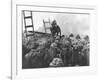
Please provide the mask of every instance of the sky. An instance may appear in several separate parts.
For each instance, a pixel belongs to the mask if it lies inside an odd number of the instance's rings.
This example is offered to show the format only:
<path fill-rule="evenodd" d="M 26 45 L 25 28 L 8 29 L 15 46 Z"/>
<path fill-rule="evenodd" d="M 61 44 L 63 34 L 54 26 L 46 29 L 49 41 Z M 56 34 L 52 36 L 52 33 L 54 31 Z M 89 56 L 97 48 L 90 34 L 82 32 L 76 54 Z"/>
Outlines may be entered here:
<path fill-rule="evenodd" d="M 37 31 L 44 32 L 44 30 L 43 19 L 45 21 L 49 21 L 49 18 L 51 23 L 54 19 L 56 20 L 58 25 L 60 26 L 62 34 L 66 35 L 66 34 L 70 33 L 79 34 L 85 35 L 89 35 L 89 26 L 90 28 L 89 23 L 90 23 L 89 20 L 90 22 L 89 18 L 90 19 L 88 14 L 75 14 L 61 13 L 55 13 L 41 12 L 34 12 L 32 13 L 33 19 L 34 29 Z M 32 24 L 30 22 L 32 21 L 29 20 L 25 22 L 27 22 L 27 24 Z M 29 13 L 26 13 L 26 15 L 29 15 Z"/>

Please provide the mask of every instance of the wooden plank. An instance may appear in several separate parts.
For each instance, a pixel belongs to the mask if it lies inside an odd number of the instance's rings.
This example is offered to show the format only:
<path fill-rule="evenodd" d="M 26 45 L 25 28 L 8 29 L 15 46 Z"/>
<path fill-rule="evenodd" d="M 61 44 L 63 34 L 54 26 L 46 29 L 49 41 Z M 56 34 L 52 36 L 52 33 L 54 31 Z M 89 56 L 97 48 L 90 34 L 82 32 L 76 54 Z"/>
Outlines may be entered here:
<path fill-rule="evenodd" d="M 24 17 L 24 19 L 31 18 L 33 17 L 31 16 L 28 16 Z"/>
<path fill-rule="evenodd" d="M 26 28 L 33 27 L 33 25 L 27 25 L 25 26 Z"/>

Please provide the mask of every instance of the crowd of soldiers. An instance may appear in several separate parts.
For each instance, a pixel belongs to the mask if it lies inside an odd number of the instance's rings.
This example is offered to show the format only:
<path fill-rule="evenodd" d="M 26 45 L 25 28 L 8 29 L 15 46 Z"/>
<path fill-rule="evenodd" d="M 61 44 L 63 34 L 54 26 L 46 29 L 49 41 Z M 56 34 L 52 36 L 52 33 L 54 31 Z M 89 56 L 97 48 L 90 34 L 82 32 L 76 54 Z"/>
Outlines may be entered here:
<path fill-rule="evenodd" d="M 79 66 L 89 66 L 89 36 L 80 37 L 80 35 L 75 35 L 71 33 L 71 34 L 66 36 L 66 35 L 59 36 L 53 37 L 48 37 L 45 42 L 44 42 L 40 44 L 39 43 L 35 41 L 31 38 L 28 40 L 24 37 L 23 39 L 22 50 L 22 67 L 25 68 L 37 68 L 54 67 L 62 67 Z"/>

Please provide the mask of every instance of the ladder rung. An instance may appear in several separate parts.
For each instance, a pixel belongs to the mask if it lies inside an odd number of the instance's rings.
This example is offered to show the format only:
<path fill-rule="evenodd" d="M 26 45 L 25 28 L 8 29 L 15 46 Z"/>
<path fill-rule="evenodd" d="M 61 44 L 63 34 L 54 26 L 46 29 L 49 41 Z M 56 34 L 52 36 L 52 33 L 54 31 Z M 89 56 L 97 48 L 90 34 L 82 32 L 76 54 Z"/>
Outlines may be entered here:
<path fill-rule="evenodd" d="M 49 21 L 45 21 L 45 23 L 51 23 Z"/>
<path fill-rule="evenodd" d="M 35 34 L 26 34 L 26 36 L 33 36 Z"/>
<path fill-rule="evenodd" d="M 32 18 L 32 16 L 26 16 L 28 17 L 24 17 L 24 19 L 28 18 Z"/>
<path fill-rule="evenodd" d="M 27 27 L 33 27 L 33 25 L 26 25 L 28 26 L 24 26 Z"/>
<path fill-rule="evenodd" d="M 35 31 L 29 31 L 27 32 L 33 33 Z"/>

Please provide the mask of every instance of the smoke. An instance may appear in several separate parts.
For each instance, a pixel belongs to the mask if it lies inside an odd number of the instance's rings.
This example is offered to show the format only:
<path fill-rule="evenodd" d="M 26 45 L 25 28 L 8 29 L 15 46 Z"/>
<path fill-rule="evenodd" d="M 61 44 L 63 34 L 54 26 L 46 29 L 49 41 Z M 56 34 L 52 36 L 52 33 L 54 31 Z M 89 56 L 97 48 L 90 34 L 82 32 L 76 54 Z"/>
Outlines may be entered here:
<path fill-rule="evenodd" d="M 76 34 L 89 35 L 89 15 L 77 14 L 57 14 L 56 17 L 55 17 L 58 23 L 58 24 L 60 27 L 62 31 L 62 34 L 72 33 Z"/>

